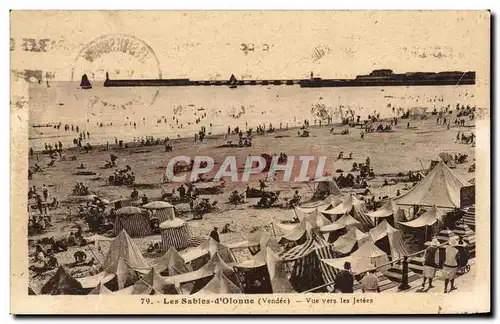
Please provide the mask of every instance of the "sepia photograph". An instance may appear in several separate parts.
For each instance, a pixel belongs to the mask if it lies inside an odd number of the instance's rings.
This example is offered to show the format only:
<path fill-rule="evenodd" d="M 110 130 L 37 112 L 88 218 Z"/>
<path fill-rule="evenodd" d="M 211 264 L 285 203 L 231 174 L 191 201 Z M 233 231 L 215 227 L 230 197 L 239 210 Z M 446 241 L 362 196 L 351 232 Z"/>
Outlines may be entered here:
<path fill-rule="evenodd" d="M 241 314 L 448 314 L 490 312 L 490 13 L 486 11 L 12 11 L 10 15 L 11 141 L 11 312 L 15 314 L 134 314 L 223 313 L 226 306 Z"/>

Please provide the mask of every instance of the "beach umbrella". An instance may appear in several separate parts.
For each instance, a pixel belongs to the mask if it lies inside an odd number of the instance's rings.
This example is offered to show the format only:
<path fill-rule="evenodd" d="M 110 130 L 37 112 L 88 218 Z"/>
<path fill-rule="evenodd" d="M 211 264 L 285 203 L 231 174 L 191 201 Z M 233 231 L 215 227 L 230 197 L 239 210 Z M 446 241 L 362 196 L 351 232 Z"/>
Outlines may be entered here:
<path fill-rule="evenodd" d="M 173 208 L 173 205 L 167 202 L 161 201 L 153 201 L 142 206 L 142 208 L 149 209 L 158 209 Z"/>

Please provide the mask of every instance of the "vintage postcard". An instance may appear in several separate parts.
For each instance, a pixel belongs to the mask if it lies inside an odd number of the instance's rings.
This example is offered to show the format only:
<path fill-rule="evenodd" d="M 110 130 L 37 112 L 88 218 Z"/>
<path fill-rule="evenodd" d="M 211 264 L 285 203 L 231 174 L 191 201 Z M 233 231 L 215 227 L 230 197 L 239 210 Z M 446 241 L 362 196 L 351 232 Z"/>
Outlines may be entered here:
<path fill-rule="evenodd" d="M 11 313 L 22 314 L 466 314 L 490 312 L 490 12 L 481 11 L 11 11 L 11 68 Z"/>

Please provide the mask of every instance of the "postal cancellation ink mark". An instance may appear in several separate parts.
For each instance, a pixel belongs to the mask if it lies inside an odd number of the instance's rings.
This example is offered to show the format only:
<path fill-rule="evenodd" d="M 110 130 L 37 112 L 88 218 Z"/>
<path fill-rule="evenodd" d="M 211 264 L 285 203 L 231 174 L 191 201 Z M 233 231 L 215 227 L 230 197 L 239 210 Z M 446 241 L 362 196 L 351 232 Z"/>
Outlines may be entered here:
<path fill-rule="evenodd" d="M 134 36 L 123 34 L 115 34 L 111 35 L 105 35 L 95 39 L 84 46 L 78 53 L 75 59 L 71 75 L 71 81 L 79 81 L 85 73 L 91 83 L 104 81 L 108 78 L 113 79 L 162 79 L 162 74 L 159 61 L 153 49 L 145 42 L 139 38 Z M 159 91 L 147 93 L 147 96 L 139 98 L 139 95 L 133 95 L 138 98 L 127 97 L 126 99 L 113 98 L 114 102 L 110 102 L 109 98 L 102 98 L 97 96 L 90 101 L 94 104 L 100 103 L 103 106 L 114 108 L 121 108 L 126 109 L 127 105 L 132 105 L 139 102 L 146 105 L 152 105 L 155 101 L 158 95 Z"/>

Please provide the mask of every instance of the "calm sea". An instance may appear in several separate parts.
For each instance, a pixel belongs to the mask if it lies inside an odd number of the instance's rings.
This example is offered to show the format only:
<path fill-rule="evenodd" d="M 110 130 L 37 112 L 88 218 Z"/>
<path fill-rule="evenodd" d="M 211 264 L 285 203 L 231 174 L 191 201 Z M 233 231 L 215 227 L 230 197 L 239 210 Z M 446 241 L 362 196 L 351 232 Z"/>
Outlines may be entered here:
<path fill-rule="evenodd" d="M 72 145 L 73 138 L 78 137 L 77 131 L 64 131 L 64 124 L 76 126 L 90 133 L 90 144 L 114 143 L 115 137 L 128 141 L 148 135 L 173 138 L 191 136 L 203 126 L 213 134 L 226 132 L 228 126 L 241 128 L 252 127 L 265 123 L 267 128 L 271 122 L 275 128 L 300 126 L 306 118 L 312 125 L 326 122 L 327 116 L 331 116 L 335 122 L 352 113 L 365 118 L 370 114 L 378 114 L 382 117 L 398 116 L 405 110 L 422 111 L 442 110 L 448 105 L 454 108 L 457 103 L 474 106 L 484 105 L 475 94 L 475 86 L 403 87 L 312 88 L 301 88 L 297 86 L 245 86 L 232 89 L 226 86 L 104 88 L 101 83 L 94 82 L 92 89 L 80 90 L 76 82 L 54 82 L 49 85 L 37 84 L 30 87 L 30 119 L 29 140 L 30 146 L 39 149 L 46 143 L 62 142 L 65 146 Z M 46 124 L 62 124 L 60 128 L 32 126 Z"/>

